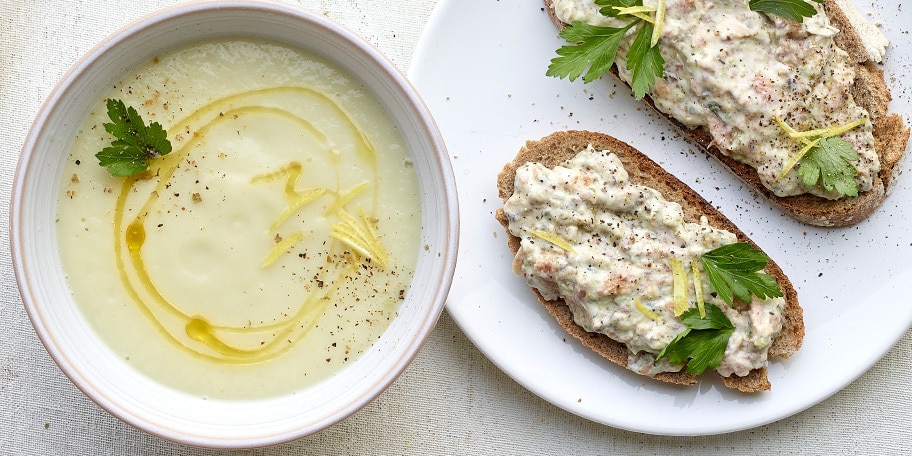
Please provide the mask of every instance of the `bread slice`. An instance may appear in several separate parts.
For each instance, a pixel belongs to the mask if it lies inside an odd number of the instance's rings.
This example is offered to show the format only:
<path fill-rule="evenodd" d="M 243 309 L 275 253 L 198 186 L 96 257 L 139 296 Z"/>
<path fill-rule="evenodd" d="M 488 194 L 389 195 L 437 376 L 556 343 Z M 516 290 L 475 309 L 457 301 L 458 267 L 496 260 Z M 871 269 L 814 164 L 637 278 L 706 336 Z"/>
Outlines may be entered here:
<path fill-rule="evenodd" d="M 844 197 L 837 200 L 832 200 L 809 194 L 784 197 L 777 196 L 762 184 L 755 169 L 729 157 L 714 145 L 709 131 L 702 127 L 691 129 L 656 109 L 648 94 L 643 100 L 660 115 L 668 119 L 686 137 L 707 153 L 719 161 L 748 185 L 790 216 L 804 223 L 819 226 L 848 226 L 864 220 L 882 203 L 893 187 L 902 170 L 903 158 L 909 142 L 910 129 L 899 115 L 888 113 L 888 103 L 892 98 L 882 70 L 875 65 L 883 58 L 882 48 L 886 43 L 878 42 L 877 35 L 863 26 L 869 24 L 854 18 L 857 28 L 853 23 L 853 18 L 858 16 L 847 0 L 824 0 L 824 10 L 832 24 L 841 31 L 834 38 L 836 44 L 850 55 L 856 63 L 856 77 L 852 93 L 856 103 L 868 111 L 873 127 L 875 146 L 881 165 L 881 170 L 874 179 L 873 187 L 855 197 Z M 544 0 L 548 14 L 560 30 L 566 26 L 555 15 L 551 0 Z M 616 68 L 611 70 L 617 76 Z"/>
<path fill-rule="evenodd" d="M 714 207 L 693 190 L 636 149 L 609 135 L 586 131 L 563 131 L 554 133 L 538 141 L 528 141 L 511 162 L 506 165 L 498 177 L 497 185 L 500 197 L 505 201 L 513 194 L 516 169 L 528 162 L 535 162 L 551 168 L 571 158 L 591 144 L 597 150 L 609 150 L 619 157 L 633 183 L 647 186 L 659 191 L 667 200 L 679 202 L 684 210 L 685 221 L 696 222 L 704 215 L 712 226 L 730 231 L 736 234 L 739 240 L 754 244 L 751 240 Z M 765 271 L 773 276 L 783 292 L 786 303 L 782 331 L 772 344 L 769 351 L 770 357 L 787 358 L 801 347 L 804 335 L 803 312 L 798 302 L 796 291 L 780 267 L 770 260 Z M 586 346 L 611 361 L 622 366 L 627 366 L 628 352 L 626 346 L 602 334 L 586 332 L 583 328 L 574 323 L 571 312 L 563 300 L 547 301 L 535 290 L 536 296 L 563 328 Z M 753 370 L 745 377 L 723 377 L 724 385 L 746 392 L 754 392 L 770 389 L 766 368 Z M 678 384 L 695 384 L 695 376 L 682 372 L 656 374 L 655 379 Z M 520 239 L 508 233 L 508 246 L 514 254 L 519 250 Z M 495 215 L 498 221 L 506 228 L 508 224 L 504 211 L 500 208 Z"/>

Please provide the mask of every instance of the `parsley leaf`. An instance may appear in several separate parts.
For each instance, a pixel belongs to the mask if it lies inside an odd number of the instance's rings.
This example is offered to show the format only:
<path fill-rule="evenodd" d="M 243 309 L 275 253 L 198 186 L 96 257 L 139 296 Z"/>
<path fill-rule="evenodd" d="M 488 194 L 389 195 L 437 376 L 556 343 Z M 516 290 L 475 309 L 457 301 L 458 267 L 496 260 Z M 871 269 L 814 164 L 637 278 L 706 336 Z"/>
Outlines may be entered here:
<path fill-rule="evenodd" d="M 647 93 L 657 77 L 664 77 L 664 61 L 659 52 L 658 46 L 651 43 L 654 28 L 652 16 L 645 12 L 630 12 L 630 8 L 643 7 L 642 0 L 596 0 L 596 4 L 602 6 L 599 12 L 605 16 L 631 20 L 621 27 L 595 26 L 579 21 L 575 21 L 561 31 L 560 36 L 570 44 L 557 49 L 558 57 L 552 59 L 545 75 L 566 78 L 573 81 L 582 75 L 585 83 L 591 82 L 608 72 L 615 63 L 618 48 L 621 41 L 632 28 L 639 26 L 635 39 L 627 53 L 627 69 L 632 71 L 633 77 L 632 84 L 636 98 L 640 99 Z M 655 15 L 655 8 L 646 8 L 651 10 Z"/>
<path fill-rule="evenodd" d="M 699 375 L 705 371 L 714 369 L 720 365 L 725 353 L 729 339 L 734 330 L 734 326 L 724 313 L 718 306 L 711 304 L 706 304 L 706 317 L 701 318 L 699 309 L 693 307 L 681 315 L 681 320 L 688 328 L 677 336 L 657 355 L 656 359 L 667 357 L 671 363 L 682 363 L 687 362 L 687 374 Z"/>
<path fill-rule="evenodd" d="M 858 160 L 858 155 L 849 142 L 840 138 L 842 134 L 868 122 L 867 117 L 842 125 L 800 132 L 776 116 L 774 119 L 789 137 L 800 140 L 804 146 L 799 152 L 789 159 L 779 174 L 778 180 L 782 179 L 801 161 L 801 165 L 796 173 L 806 186 L 819 185 L 828 191 L 835 191 L 845 196 L 858 196 L 858 191 L 856 178 L 857 170 L 851 163 Z"/>
<path fill-rule="evenodd" d="M 854 150 L 852 144 L 840 137 L 830 137 L 821 140 L 804 155 L 796 172 L 806 186 L 815 186 L 819 183 L 827 191 L 837 191 L 840 195 L 853 196 L 858 196 L 857 182 L 855 178 L 858 170 L 851 164 L 859 159 L 858 153 Z"/>
<path fill-rule="evenodd" d="M 627 56 L 627 69 L 632 71 L 632 88 L 637 99 L 642 99 L 647 94 L 657 78 L 664 78 L 664 61 L 657 46 L 651 46 L 650 42 L 653 32 L 653 25 L 647 22 L 642 25 L 628 51 Z"/>
<path fill-rule="evenodd" d="M 608 72 L 614 63 L 619 43 L 626 33 L 636 22 L 633 22 L 622 28 L 593 26 L 582 22 L 576 21 L 561 31 L 560 36 L 570 43 L 578 44 L 560 47 L 556 52 L 560 56 L 551 60 L 546 75 L 562 78 L 567 77 L 570 81 L 574 81 L 586 70 L 583 81 L 587 83 L 597 79 L 602 75 Z"/>
<path fill-rule="evenodd" d="M 172 148 L 166 132 L 159 123 L 154 122 L 147 126 L 133 107 L 128 107 L 120 100 L 108 99 L 106 103 L 108 116 L 113 123 L 104 123 L 105 130 L 116 138 L 110 146 L 106 147 L 96 154 L 99 164 L 107 169 L 111 175 L 119 177 L 129 176 L 147 170 L 151 159 L 171 152 Z"/>
<path fill-rule="evenodd" d="M 803 0 L 750 0 L 749 5 L 750 10 L 757 12 L 761 12 L 779 16 L 801 23 L 805 17 L 812 17 L 817 13 L 816 9 L 811 4 L 807 3 Z M 821 4 L 824 0 L 811 0 Z"/>
<path fill-rule="evenodd" d="M 768 262 L 768 258 L 761 252 L 746 242 L 739 242 L 717 248 L 702 255 L 700 260 L 704 270 L 707 274 L 711 285 L 721 299 L 726 302 L 729 306 L 733 305 L 733 297 L 745 303 L 751 303 L 751 293 L 761 299 L 784 296 L 774 278 L 768 274 L 760 272 Z"/>
<path fill-rule="evenodd" d="M 656 355 L 656 360 L 666 358 L 672 363 L 678 364 L 687 363 L 686 373 L 697 375 L 716 368 L 721 364 L 730 338 L 734 331 L 734 326 L 720 307 L 708 302 L 702 302 L 704 306 L 686 309 L 679 316 L 686 329 L 675 337 L 671 342 Z M 745 241 L 719 247 L 700 256 L 700 260 L 713 288 L 721 299 L 731 306 L 734 298 L 747 302 L 751 302 L 751 293 L 761 298 L 783 296 L 782 292 L 772 276 L 758 271 L 762 270 L 769 261 L 765 255 Z M 695 276 L 699 274 L 694 262 Z"/>

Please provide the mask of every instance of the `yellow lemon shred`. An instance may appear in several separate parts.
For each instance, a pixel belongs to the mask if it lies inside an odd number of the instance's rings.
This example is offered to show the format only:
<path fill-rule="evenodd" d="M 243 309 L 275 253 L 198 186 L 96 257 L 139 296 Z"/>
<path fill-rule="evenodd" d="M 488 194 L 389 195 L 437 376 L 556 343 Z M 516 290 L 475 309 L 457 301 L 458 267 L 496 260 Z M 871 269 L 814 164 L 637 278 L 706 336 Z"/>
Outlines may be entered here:
<path fill-rule="evenodd" d="M 265 259 L 261 263 L 261 268 L 267 267 L 275 261 L 286 251 L 292 246 L 298 242 L 303 238 L 303 232 L 296 232 L 291 236 L 282 240 L 282 241 L 276 244 Z"/>
<path fill-rule="evenodd" d="M 360 184 L 338 198 L 325 211 L 324 215 L 329 215 L 335 212 L 339 209 L 344 206 L 355 197 L 362 192 L 369 186 L 369 182 L 365 182 Z"/>
<path fill-rule="evenodd" d="M 672 258 L 668 260 L 672 271 L 673 277 L 674 312 L 675 316 L 679 316 L 685 312 L 689 307 L 687 284 L 687 275 L 682 262 L 676 258 Z"/>
<path fill-rule="evenodd" d="M 773 117 L 777 123 L 786 133 L 789 137 L 800 140 L 804 145 L 800 151 L 789 159 L 777 177 L 777 180 L 782 180 L 798 163 L 806 154 L 822 140 L 828 138 L 838 136 L 867 122 L 868 118 L 862 118 L 844 125 L 812 130 L 801 132 L 795 129 L 778 117 Z"/>
<path fill-rule="evenodd" d="M 636 309 L 643 314 L 648 318 L 654 321 L 659 321 L 659 316 L 654 311 L 646 306 L 640 301 L 634 297 L 633 302 Z"/>
<path fill-rule="evenodd" d="M 575 253 L 574 249 L 570 243 L 555 235 L 551 234 L 547 232 L 537 230 L 533 230 L 532 234 L 566 251 L 571 253 Z"/>
<path fill-rule="evenodd" d="M 385 269 L 388 265 L 388 256 L 380 241 L 371 221 L 362 209 L 359 213 L 359 220 L 341 209 L 337 211 L 341 221 L 333 225 L 330 236 L 340 241 L 362 256 L 368 259 L 379 267 Z"/>
<path fill-rule="evenodd" d="M 655 21 L 649 14 L 656 12 L 656 8 L 641 5 L 641 6 L 620 7 L 616 6 L 613 8 L 621 15 L 628 15 L 636 17 L 651 23 Z"/>
<path fill-rule="evenodd" d="M 652 37 L 651 38 L 650 46 L 653 47 L 657 44 L 662 32 L 664 23 L 666 4 L 666 0 L 659 0 L 657 6 L 655 10 L 655 19 Z"/>

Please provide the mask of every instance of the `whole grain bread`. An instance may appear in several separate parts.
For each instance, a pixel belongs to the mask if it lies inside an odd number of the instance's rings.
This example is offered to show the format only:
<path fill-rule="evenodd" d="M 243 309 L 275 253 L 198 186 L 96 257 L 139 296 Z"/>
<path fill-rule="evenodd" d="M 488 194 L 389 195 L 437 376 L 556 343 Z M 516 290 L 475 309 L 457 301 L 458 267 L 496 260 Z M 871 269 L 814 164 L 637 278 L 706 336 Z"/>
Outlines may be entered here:
<path fill-rule="evenodd" d="M 497 185 L 500 197 L 505 201 L 513 194 L 516 169 L 528 162 L 535 162 L 551 168 L 571 158 L 591 144 L 596 150 L 609 150 L 619 157 L 632 182 L 658 190 L 666 199 L 682 204 L 686 222 L 696 222 L 704 215 L 712 226 L 730 231 L 736 234 L 739 240 L 755 244 L 729 220 L 714 207 L 693 190 L 636 149 L 609 135 L 586 131 L 564 131 L 554 133 L 537 141 L 528 141 L 511 162 L 505 165 L 498 177 Z M 801 347 L 804 335 L 803 312 L 798 302 L 796 291 L 780 267 L 771 259 L 766 268 L 766 272 L 773 276 L 783 292 L 786 303 L 783 328 L 768 351 L 771 357 L 787 358 Z M 626 367 L 628 360 L 628 351 L 625 345 L 602 334 L 586 332 L 583 328 L 574 323 L 571 312 L 563 300 L 547 301 L 533 288 L 537 297 L 562 327 L 587 347 L 613 362 Z M 726 386 L 746 392 L 754 392 L 770 389 L 766 368 L 752 370 L 747 376 L 722 377 Z M 678 384 L 695 384 L 695 376 L 682 372 L 656 374 L 655 379 Z M 508 233 L 508 246 L 515 255 L 520 245 L 520 239 Z M 504 212 L 501 208 L 494 216 L 506 228 L 508 223 Z"/>
<path fill-rule="evenodd" d="M 856 63 L 856 77 L 852 92 L 853 97 L 858 104 L 868 111 L 872 123 L 875 148 L 881 163 L 881 170 L 875 178 L 872 189 L 856 196 L 832 200 L 808 194 L 784 197 L 777 196 L 762 184 L 756 171 L 750 166 L 734 160 L 713 145 L 712 138 L 707 128 L 691 129 L 658 110 L 647 94 L 643 99 L 655 112 L 669 120 L 686 137 L 707 153 L 719 161 L 748 185 L 785 213 L 799 221 L 812 225 L 837 227 L 855 224 L 871 215 L 891 191 L 894 183 L 902 172 L 903 159 L 910 139 L 910 129 L 899 115 L 888 113 L 888 103 L 892 98 L 882 70 L 877 66 L 882 56 L 871 50 L 871 42 L 876 39 L 869 31 L 853 26 L 848 0 L 824 0 L 824 10 L 832 24 L 841 31 L 834 37 L 836 44 L 848 53 Z M 551 0 L 544 0 L 548 14 L 557 27 L 561 29 L 566 26 L 555 14 Z M 617 75 L 616 68 L 612 68 L 612 73 Z"/>

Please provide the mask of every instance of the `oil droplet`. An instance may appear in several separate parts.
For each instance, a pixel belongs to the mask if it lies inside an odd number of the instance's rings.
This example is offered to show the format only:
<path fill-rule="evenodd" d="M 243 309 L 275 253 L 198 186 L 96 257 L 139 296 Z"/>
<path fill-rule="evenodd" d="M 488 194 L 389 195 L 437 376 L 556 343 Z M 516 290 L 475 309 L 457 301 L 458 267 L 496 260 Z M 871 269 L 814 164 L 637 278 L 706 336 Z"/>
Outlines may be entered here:
<path fill-rule="evenodd" d="M 190 318 L 185 327 L 185 331 L 190 338 L 206 345 L 217 352 L 228 357 L 247 358 L 255 357 L 264 349 L 254 350 L 243 350 L 229 345 L 223 341 L 216 335 L 215 330 L 209 322 L 200 316 L 195 316 Z"/>
<path fill-rule="evenodd" d="M 187 335 L 194 340 L 201 342 L 206 342 L 213 337 L 213 333 L 211 325 L 205 320 L 199 317 L 194 317 L 189 320 L 185 327 Z"/>
<path fill-rule="evenodd" d="M 146 235 L 144 227 L 141 221 L 138 219 L 129 225 L 126 231 L 126 244 L 129 249 L 135 251 L 141 248 L 145 240 Z"/>

